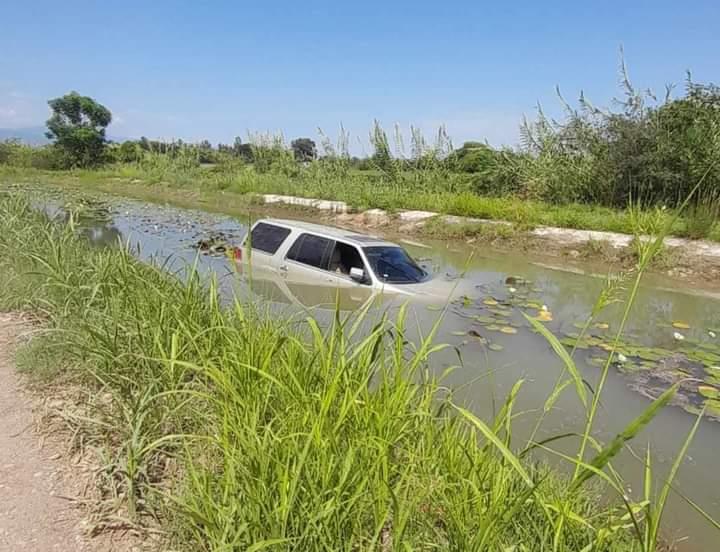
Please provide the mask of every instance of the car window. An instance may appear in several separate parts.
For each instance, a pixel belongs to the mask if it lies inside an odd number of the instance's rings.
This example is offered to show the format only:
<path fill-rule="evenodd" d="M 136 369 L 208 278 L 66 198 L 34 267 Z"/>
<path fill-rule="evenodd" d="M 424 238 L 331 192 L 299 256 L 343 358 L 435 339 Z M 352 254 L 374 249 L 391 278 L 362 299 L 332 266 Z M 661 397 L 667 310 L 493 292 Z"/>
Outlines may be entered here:
<path fill-rule="evenodd" d="M 250 236 L 250 242 L 252 249 L 256 249 L 270 254 L 274 254 L 290 233 L 290 229 L 261 222 L 255 225 L 252 230 Z"/>
<path fill-rule="evenodd" d="M 394 246 L 374 246 L 363 248 L 368 261 L 379 280 L 391 283 L 399 284 L 408 283 L 416 283 L 422 281 L 427 277 L 427 273 L 415 263 L 405 250 L 400 247 Z"/>
<path fill-rule="evenodd" d="M 356 247 L 340 242 L 336 242 L 331 255 L 330 254 L 329 270 L 338 274 L 349 275 L 351 268 L 359 268 L 365 270 L 365 266 L 359 251 Z"/>
<path fill-rule="evenodd" d="M 329 253 L 334 242 L 332 240 L 311 234 L 301 234 L 290 249 L 287 255 L 288 259 L 304 264 L 318 268 L 327 270 Z"/>

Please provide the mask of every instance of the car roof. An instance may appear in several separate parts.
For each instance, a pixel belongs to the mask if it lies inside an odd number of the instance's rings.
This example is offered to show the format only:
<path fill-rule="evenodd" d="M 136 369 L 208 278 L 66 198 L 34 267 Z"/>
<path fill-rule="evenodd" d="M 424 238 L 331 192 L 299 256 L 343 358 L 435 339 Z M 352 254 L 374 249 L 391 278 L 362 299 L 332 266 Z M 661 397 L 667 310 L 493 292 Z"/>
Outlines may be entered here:
<path fill-rule="evenodd" d="M 343 241 L 360 247 L 384 245 L 397 247 L 397 244 L 388 241 L 378 237 L 335 227 L 300 221 L 285 219 L 268 218 L 256 220 L 256 224 L 260 222 L 282 226 L 289 228 L 307 232 L 311 232 L 331 239 Z"/>

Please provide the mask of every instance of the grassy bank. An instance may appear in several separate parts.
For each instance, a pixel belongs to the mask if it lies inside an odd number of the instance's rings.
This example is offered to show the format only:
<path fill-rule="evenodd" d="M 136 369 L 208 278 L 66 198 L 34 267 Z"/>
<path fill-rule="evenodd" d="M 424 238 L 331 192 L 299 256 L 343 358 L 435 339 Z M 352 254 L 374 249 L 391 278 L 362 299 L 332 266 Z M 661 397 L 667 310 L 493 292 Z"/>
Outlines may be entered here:
<path fill-rule="evenodd" d="M 91 189 L 127 194 L 144 199 L 167 195 L 182 196 L 174 191 L 185 192 L 207 204 L 247 206 L 254 194 L 273 193 L 345 201 L 355 209 L 380 208 L 391 210 L 406 209 L 428 210 L 448 214 L 512 222 L 521 230 L 545 225 L 569 228 L 617 232 L 632 234 L 636 231 L 633 215 L 629 211 L 587 204 L 552 204 L 511 197 L 485 197 L 473 193 L 460 182 L 449 188 L 421 186 L 393 185 L 368 172 L 354 171 L 338 175 L 326 170 L 306 168 L 289 175 L 282 173 L 258 173 L 252 166 L 180 167 L 173 164 L 145 163 L 119 164 L 96 170 L 50 171 L 0 166 L 0 180 L 6 183 L 34 183 L 69 184 Z M 703 220 L 690 216 L 677 218 L 670 229 L 672 235 L 690 237 L 705 237 L 712 240 L 720 240 L 720 228 L 713 219 Z M 647 214 L 666 221 L 673 220 L 673 212 L 660 208 L 647 209 Z"/>
<path fill-rule="evenodd" d="M 603 385 L 590 397 L 566 353 L 566 378 L 544 406 L 549 409 L 564 389 L 588 404 L 588 436 L 580 440 L 592 462 L 568 461 L 577 467 L 572 478 L 532 462 L 526 444 L 513 441 L 514 400 L 523 387 L 519 381 L 494 420 L 481 421 L 439 394 L 439 382 L 430 377 L 426 364 L 438 347 L 430 341 L 407 345 L 403 313 L 361 332 L 362 315 L 348 319 L 338 316 L 330 328 L 320 328 L 313 319 L 280 321 L 251 305 L 220 306 L 213 284 L 203 285 L 196 276 L 183 283 L 153 267 L 138 262 L 124 249 L 94 249 L 74 235 L 72 225 L 56 225 L 29 208 L 25 199 L 0 195 L 0 308 L 33 311 L 48 330 L 24 353 L 24 364 L 39 377 L 72 383 L 88 390 L 80 413 L 64 413 L 83 446 L 104 449 L 105 494 L 115 497 L 132 523 L 159 522 L 176 548 L 191 550 L 466 550 L 655 551 L 666 487 L 654 498 L 650 486 L 636 503 L 624 496 L 624 485 L 608 467 L 613 457 L 669 399 L 665 394 L 606 448 L 588 438 Z"/>

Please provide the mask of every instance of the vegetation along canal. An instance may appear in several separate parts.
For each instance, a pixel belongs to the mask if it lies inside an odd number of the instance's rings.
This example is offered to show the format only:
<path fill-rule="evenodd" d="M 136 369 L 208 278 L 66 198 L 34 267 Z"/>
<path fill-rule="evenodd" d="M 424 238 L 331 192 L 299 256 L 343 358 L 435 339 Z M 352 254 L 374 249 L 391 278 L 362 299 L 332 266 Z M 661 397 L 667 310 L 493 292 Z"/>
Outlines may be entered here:
<path fill-rule="evenodd" d="M 564 365 L 526 315 L 548 328 L 572 354 L 588 387 L 595 389 L 621 318 L 630 278 L 620 275 L 604 278 L 557 270 L 531 262 L 523 256 L 489 251 L 468 259 L 466 252 L 443 243 L 425 245 L 407 246 L 409 252 L 433 272 L 462 279 L 474 291 L 452 299 L 449 305 L 411 302 L 408 319 L 418 332 L 427 334 L 439 317 L 443 317 L 435 341 L 452 345 L 434 355 L 430 370 L 437 375 L 445 373 L 443 384 L 453 391 L 455 402 L 466 406 L 481 418 L 490 419 L 519 380 L 524 380 L 515 408 L 519 413 L 513 435 L 515 444 L 562 434 L 582 433 L 585 411 L 576 394 L 567 390 L 543 413 Z M 678 394 L 614 462 L 630 496 L 642 491 L 644 449 L 650 443 L 655 459 L 658 480 L 662 481 L 704 404 L 705 414 L 673 486 L 715 519 L 720 518 L 720 472 L 717 468 L 720 420 L 720 300 L 710 295 L 677 289 L 655 280 L 642 285 L 619 344 L 600 404 L 595 436 L 606 443 L 668 387 L 679 382 Z M 248 226 L 236 219 L 200 211 L 101 196 L 73 194 L 44 190 L 36 204 L 56 216 L 75 209 L 83 234 L 98 245 L 109 246 L 126 240 L 143 260 L 164 263 L 168 270 L 181 273 L 197 259 L 203 275 L 216 275 L 222 294 L 260 300 L 290 314 L 310 308 L 319 319 L 328 316 L 333 294 L 323 290 L 283 286 L 271 280 L 250 282 L 248 276 L 239 273 L 227 252 L 240 243 Z M 667 537 L 684 550 L 711 550 L 716 538 L 715 529 L 678 494 L 672 494 L 666 518 Z M 369 297 L 359 291 L 340 298 L 343 308 L 359 308 Z M 554 449 L 571 453 L 577 449 L 577 436 L 553 442 Z M 374 307 L 376 312 L 398 311 L 399 301 L 385 300 Z M 607 306 L 598 310 L 598 297 L 605 297 Z M 541 455 L 553 463 L 551 454 Z M 594 308 L 597 315 L 588 322 Z"/>

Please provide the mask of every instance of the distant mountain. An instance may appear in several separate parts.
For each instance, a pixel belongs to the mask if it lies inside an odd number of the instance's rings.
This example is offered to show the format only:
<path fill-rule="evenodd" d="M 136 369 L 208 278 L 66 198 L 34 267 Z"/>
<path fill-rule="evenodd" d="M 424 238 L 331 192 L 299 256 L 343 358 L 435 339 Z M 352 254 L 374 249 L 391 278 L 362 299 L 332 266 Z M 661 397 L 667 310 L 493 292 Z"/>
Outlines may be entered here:
<path fill-rule="evenodd" d="M 43 126 L 39 126 L 35 127 L 29 127 L 13 129 L 0 128 L 0 142 L 9 139 L 16 139 L 30 145 L 44 145 L 51 142 L 46 138 L 45 133 L 48 130 Z M 108 139 L 114 142 L 123 142 L 128 138 L 109 135 Z"/>
<path fill-rule="evenodd" d="M 11 139 L 16 139 L 31 145 L 43 145 L 49 143 L 49 142 L 44 133 L 48 130 L 43 126 L 39 126 L 37 127 L 30 127 L 14 129 L 8 129 L 0 128 L 0 141 Z"/>

